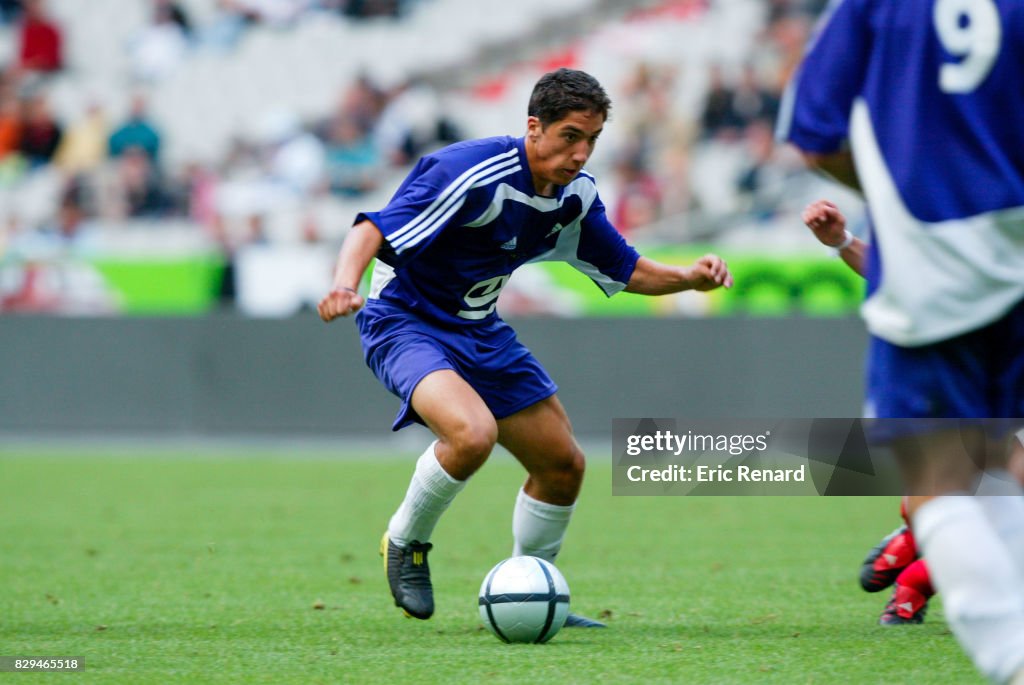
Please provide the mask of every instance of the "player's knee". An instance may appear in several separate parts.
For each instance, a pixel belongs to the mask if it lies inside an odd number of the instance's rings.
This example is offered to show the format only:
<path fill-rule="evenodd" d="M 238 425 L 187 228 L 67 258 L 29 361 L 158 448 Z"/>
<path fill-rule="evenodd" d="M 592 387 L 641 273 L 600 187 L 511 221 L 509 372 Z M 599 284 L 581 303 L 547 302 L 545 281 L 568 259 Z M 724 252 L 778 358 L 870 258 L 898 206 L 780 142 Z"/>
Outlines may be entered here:
<path fill-rule="evenodd" d="M 478 422 L 468 422 L 460 426 L 449 435 L 447 439 L 453 451 L 464 461 L 479 466 L 487 459 L 496 444 L 498 433 L 497 424 L 493 421 L 480 421 Z"/>
<path fill-rule="evenodd" d="M 567 455 L 564 468 L 567 479 L 579 486 L 582 482 L 586 468 L 586 462 L 583 452 L 574 442 Z"/>
<path fill-rule="evenodd" d="M 547 460 L 543 474 L 537 474 L 549 492 L 556 493 L 563 499 L 574 500 L 580 489 L 584 476 L 586 464 L 584 454 L 574 442 L 561 450 L 552 453 L 551 458 Z"/>

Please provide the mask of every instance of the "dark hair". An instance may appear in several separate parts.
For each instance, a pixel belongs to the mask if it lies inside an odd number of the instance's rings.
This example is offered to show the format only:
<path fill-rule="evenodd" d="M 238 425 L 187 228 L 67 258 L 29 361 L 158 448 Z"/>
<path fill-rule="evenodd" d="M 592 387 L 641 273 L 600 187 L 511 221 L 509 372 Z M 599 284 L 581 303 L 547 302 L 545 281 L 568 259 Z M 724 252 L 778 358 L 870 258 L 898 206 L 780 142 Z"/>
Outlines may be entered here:
<path fill-rule="evenodd" d="M 564 118 L 572 111 L 590 111 L 600 114 L 607 120 L 611 106 L 611 102 L 606 92 L 596 79 L 583 71 L 561 68 L 541 77 L 535 86 L 531 95 L 528 108 L 528 115 L 537 117 L 543 127 Z"/>

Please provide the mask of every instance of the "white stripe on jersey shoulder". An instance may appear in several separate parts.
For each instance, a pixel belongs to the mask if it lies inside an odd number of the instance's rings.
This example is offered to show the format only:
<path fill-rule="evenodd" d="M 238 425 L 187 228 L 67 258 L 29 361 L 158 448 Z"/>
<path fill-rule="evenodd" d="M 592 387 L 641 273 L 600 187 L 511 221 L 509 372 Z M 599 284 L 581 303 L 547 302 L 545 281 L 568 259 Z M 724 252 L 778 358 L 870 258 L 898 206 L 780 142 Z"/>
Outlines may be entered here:
<path fill-rule="evenodd" d="M 443 215 L 432 217 L 430 223 L 420 228 L 415 232 L 406 236 L 400 240 L 392 243 L 398 253 L 416 245 L 444 225 L 451 216 L 461 208 L 465 201 L 468 190 L 486 185 L 502 178 L 519 172 L 522 168 L 518 162 L 513 166 L 501 169 L 490 176 L 480 177 L 508 164 L 504 162 L 479 172 L 465 182 L 470 185 L 457 196 L 453 196 L 445 206 Z"/>
<path fill-rule="evenodd" d="M 389 238 L 392 242 L 399 241 L 407 234 L 415 231 L 425 223 L 429 223 L 433 218 L 447 210 L 451 203 L 457 201 L 458 197 L 466 191 L 480 173 L 488 173 L 494 169 L 518 163 L 518 148 L 514 147 L 506 152 L 491 157 L 475 165 L 464 172 L 447 186 L 427 208 L 412 220 L 393 233 Z"/>
<path fill-rule="evenodd" d="M 489 223 L 496 219 L 501 212 L 505 201 L 509 200 L 529 206 L 541 212 L 549 212 L 559 209 L 568 197 L 574 196 L 580 196 L 583 206 L 579 219 L 586 215 L 597 196 L 597 191 L 593 176 L 581 172 L 579 176 L 567 185 L 559 199 L 539 196 L 530 196 L 505 183 L 500 184 L 496 187 L 490 203 L 481 215 L 464 226 L 471 227 L 478 227 Z"/>

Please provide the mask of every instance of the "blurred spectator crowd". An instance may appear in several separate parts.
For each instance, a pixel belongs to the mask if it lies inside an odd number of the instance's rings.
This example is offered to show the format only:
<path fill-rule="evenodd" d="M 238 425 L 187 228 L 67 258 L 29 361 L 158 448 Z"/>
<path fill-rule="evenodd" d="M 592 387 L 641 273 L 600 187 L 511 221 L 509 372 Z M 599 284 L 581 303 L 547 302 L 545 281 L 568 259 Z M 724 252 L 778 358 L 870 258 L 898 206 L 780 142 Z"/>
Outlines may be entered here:
<path fill-rule="evenodd" d="M 815 18 L 823 9 L 826 0 L 774 0 L 748 5 L 761 15 L 745 32 L 750 44 L 737 50 L 711 46 L 700 60 L 675 59 L 679 52 L 637 59 L 626 73 L 618 90 L 619 115 L 626 125 L 613 156 L 615 224 L 624 233 L 638 232 L 660 240 L 727 240 L 731 237 L 746 242 L 751 232 L 770 232 L 777 220 L 788 221 L 809 185 L 815 185 L 791 150 L 776 147 L 772 138 L 785 86 L 798 63 Z M 715 2 L 676 3 L 675 8 L 685 10 L 695 25 L 716 25 L 713 15 Z M 743 45 L 743 21 L 736 21 L 736 28 L 717 31 Z"/>
<path fill-rule="evenodd" d="M 236 130 L 213 159 L 167 154 L 167 120 L 153 114 L 153 93 L 187 61 L 209 54 L 231 57 L 257 26 L 285 34 L 308 17 L 358 23 L 401 33 L 404 19 L 435 0 L 131 0 L 148 4 L 148 19 L 123 47 L 125 71 L 121 83 L 129 104 L 113 113 L 104 97 L 79 98 L 78 110 L 56 113 L 52 101 L 55 85 L 75 76 L 65 50 L 78 25 L 54 18 L 46 0 L 0 0 L 0 37 L 10 36 L 12 48 L 0 54 L 0 257 L 49 249 L 95 250 L 97 232 L 128 222 L 153 227 L 165 222 L 189 225 L 208 244 L 231 258 L 242 246 L 272 242 L 336 245 L 357 210 L 384 201 L 407 166 L 425 151 L 466 137 L 520 133 L 525 121 L 525 96 L 514 88 L 500 89 L 497 97 L 481 88 L 443 90 L 429 74 L 411 72 L 384 83 L 366 70 L 340 84 L 329 108 L 312 117 L 282 102 L 268 102 L 246 130 Z M 612 133 L 595 161 L 612 219 L 621 232 L 657 241 L 714 240 L 723 227 L 766 225 L 804 200 L 787 179 L 803 174 L 798 163 L 773 146 L 772 132 L 785 85 L 825 0 L 668 0 L 643 3 L 631 14 L 581 35 L 567 35 L 563 46 L 522 44 L 535 53 L 528 70 L 513 64 L 497 79 L 531 84 L 544 69 L 563 64 L 591 70 L 604 80 L 614 100 Z M 718 36 L 697 56 L 670 50 L 616 52 L 617 31 L 632 31 L 634 45 L 656 44 L 643 31 L 687 30 L 712 34 L 734 31 L 732 21 L 749 40 L 724 53 Z M 210 7 L 197 18 L 191 9 L 203 1 Z M 479 73 L 477 84 L 494 80 L 494 73 Z M 486 113 L 500 109 L 511 123 Z M 581 14 L 597 0 L 581 0 Z M 460 67 L 472 76 L 473 64 Z"/>
<path fill-rule="evenodd" d="M 284 104 L 261 114 L 253 135 L 238 134 L 230 143 L 228 153 L 212 164 L 190 161 L 170 166 L 162 156 L 163 130 L 147 108 L 147 83 L 168 70 L 171 52 L 195 49 L 193 42 L 200 32 L 225 49 L 248 24 L 259 22 L 287 24 L 301 11 L 335 11 L 347 17 L 400 16 L 407 3 L 396 0 L 359 0 L 310 3 L 297 0 L 220 0 L 214 24 L 197 28 L 176 0 L 153 0 L 153 22 L 132 43 L 134 77 L 124 85 L 134 91 L 127 116 L 113 122 L 101 100 L 93 100 L 73 121 L 61 120 L 50 107 L 48 87 L 63 67 L 62 46 L 67 29 L 47 15 L 44 0 L 2 0 L 0 17 L 13 28 L 18 48 L 0 74 L 0 188 L 15 189 L 37 182 L 55 188 L 52 213 L 26 217 L 0 207 L 7 249 L 15 249 L 22 238 L 35 243 L 40 233 L 71 241 L 87 231 L 91 222 L 122 222 L 126 220 L 178 218 L 193 220 L 230 249 L 224 218 L 244 216 L 244 241 L 263 241 L 261 224 L 267 210 L 325 195 L 358 196 L 376 187 L 384 168 L 406 164 L 428 146 L 454 141 L 458 136 L 452 124 L 435 110 L 428 87 L 411 79 L 385 89 L 362 76 L 341 91 L 335 107 L 318 120 L 302 121 Z M 314 226 L 306 225 L 301 238 L 318 240 Z"/>

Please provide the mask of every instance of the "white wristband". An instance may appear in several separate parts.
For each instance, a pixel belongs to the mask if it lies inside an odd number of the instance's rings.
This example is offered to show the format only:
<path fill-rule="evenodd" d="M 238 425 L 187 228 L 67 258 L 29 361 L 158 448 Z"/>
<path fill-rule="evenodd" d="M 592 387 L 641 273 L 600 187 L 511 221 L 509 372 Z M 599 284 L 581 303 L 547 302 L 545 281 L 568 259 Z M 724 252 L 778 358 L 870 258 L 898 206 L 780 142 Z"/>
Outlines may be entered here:
<path fill-rule="evenodd" d="M 844 229 L 844 236 L 843 241 L 839 244 L 831 247 L 839 252 L 851 246 L 856 239 L 854 235 L 848 230 Z"/>

